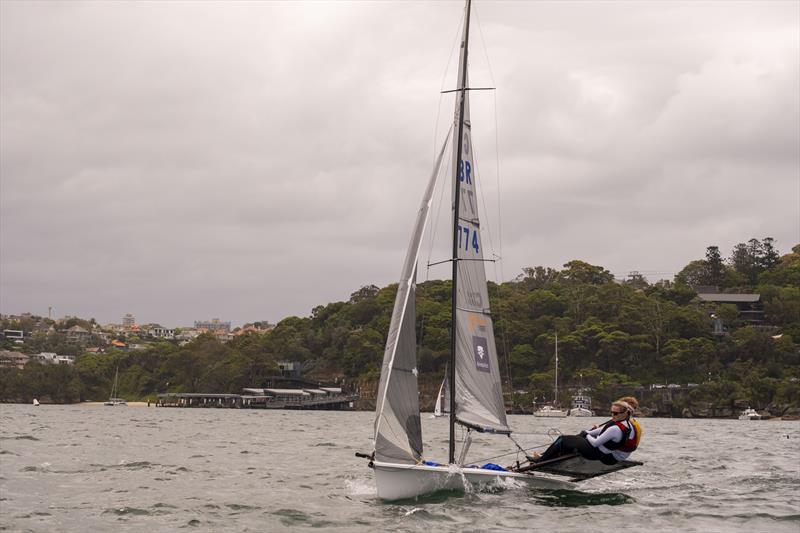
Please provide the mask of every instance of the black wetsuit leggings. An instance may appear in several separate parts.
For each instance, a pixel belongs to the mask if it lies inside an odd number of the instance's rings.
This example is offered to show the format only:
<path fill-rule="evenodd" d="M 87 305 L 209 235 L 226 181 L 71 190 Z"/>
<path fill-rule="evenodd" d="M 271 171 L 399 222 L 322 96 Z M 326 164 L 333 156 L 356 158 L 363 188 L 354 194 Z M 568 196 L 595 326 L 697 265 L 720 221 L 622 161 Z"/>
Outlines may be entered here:
<path fill-rule="evenodd" d="M 585 458 L 591 460 L 597 460 L 610 465 L 618 462 L 611 454 L 606 454 L 590 444 L 587 439 L 579 435 L 561 435 L 553 443 L 541 456 L 537 462 L 545 461 L 551 459 L 576 452 Z"/>

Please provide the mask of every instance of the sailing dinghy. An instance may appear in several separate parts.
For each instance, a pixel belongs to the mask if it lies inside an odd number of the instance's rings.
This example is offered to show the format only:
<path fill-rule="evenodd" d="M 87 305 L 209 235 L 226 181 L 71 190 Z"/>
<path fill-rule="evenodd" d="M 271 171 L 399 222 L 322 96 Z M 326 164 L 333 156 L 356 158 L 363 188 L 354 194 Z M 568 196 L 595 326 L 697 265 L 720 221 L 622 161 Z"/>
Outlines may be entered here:
<path fill-rule="evenodd" d="M 436 418 L 447 416 L 449 414 L 450 394 L 450 389 L 448 375 L 448 370 L 446 367 L 444 378 L 437 394 L 437 398 L 435 404 L 433 416 Z"/>
<path fill-rule="evenodd" d="M 374 428 L 374 448 L 371 454 L 355 454 L 369 460 L 369 466 L 374 470 L 378 497 L 387 500 L 411 498 L 445 489 L 466 490 L 487 485 L 507 483 L 539 488 L 574 488 L 572 481 L 594 476 L 592 469 L 603 469 L 603 474 L 616 470 L 596 461 L 587 461 L 571 456 L 515 468 L 505 468 L 494 464 L 470 465 L 466 460 L 473 432 L 511 436 L 506 418 L 485 273 L 475 186 L 476 177 L 473 157 L 467 64 L 471 0 L 467 0 L 460 53 L 457 96 L 454 125 L 438 156 L 419 209 L 402 269 L 386 343 L 377 398 Z M 417 379 L 415 317 L 415 294 L 419 252 L 431 205 L 435 185 L 450 136 L 454 132 L 451 180 L 453 223 L 452 258 L 451 351 L 447 376 L 450 386 L 449 417 L 449 457 L 446 465 L 424 460 Z M 456 424 L 465 429 L 466 434 L 456 457 Z M 564 461 L 581 465 L 582 473 L 568 467 L 558 469 L 553 466 Z M 558 480 L 555 476 L 570 476 L 570 481 Z M 549 466 L 551 473 L 538 472 Z M 517 445 L 519 452 L 526 453 Z"/>
<path fill-rule="evenodd" d="M 566 417 L 568 413 L 558 407 L 558 335 L 556 331 L 555 336 L 555 365 L 554 398 L 553 405 L 545 405 L 535 411 L 533 416 L 540 417 L 554 417 L 561 418 Z"/>

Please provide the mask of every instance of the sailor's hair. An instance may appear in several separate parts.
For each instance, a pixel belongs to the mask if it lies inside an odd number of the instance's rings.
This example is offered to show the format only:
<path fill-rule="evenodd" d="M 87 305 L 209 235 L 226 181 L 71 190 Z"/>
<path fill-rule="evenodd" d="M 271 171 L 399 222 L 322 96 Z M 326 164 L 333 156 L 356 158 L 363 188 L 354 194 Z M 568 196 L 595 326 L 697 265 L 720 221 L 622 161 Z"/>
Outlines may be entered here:
<path fill-rule="evenodd" d="M 633 414 L 635 410 L 635 409 L 631 404 L 626 401 L 622 400 L 618 400 L 612 403 L 615 405 L 624 408 L 629 414 Z"/>
<path fill-rule="evenodd" d="M 638 409 L 639 405 L 638 401 L 635 397 L 631 396 L 625 396 L 620 398 L 619 397 L 619 401 L 627 402 L 629 404 L 635 409 Z"/>

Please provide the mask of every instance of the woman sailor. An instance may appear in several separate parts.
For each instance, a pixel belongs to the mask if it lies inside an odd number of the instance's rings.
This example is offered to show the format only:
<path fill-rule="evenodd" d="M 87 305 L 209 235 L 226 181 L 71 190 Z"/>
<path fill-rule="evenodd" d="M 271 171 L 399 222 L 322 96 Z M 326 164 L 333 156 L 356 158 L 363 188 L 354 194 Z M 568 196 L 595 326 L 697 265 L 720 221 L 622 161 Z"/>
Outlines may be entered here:
<path fill-rule="evenodd" d="M 601 426 L 594 426 L 590 431 L 583 431 L 578 435 L 559 436 L 547 450 L 540 455 L 534 453 L 534 460 L 538 463 L 576 452 L 586 459 L 593 460 L 598 460 L 606 464 L 611 465 L 628 458 L 633 451 L 638 447 L 642 432 L 638 422 L 633 418 L 633 414 L 638 405 L 638 401 L 632 397 L 624 397 L 612 403 L 610 411 L 612 419 Z"/>

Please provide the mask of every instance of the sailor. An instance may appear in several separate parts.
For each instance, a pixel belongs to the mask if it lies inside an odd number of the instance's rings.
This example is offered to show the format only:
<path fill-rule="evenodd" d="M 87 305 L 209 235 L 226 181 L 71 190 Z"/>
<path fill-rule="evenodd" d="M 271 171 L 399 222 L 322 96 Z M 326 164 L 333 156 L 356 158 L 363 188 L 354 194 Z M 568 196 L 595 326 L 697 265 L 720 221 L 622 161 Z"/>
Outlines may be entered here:
<path fill-rule="evenodd" d="M 610 411 L 612 419 L 600 426 L 594 426 L 590 431 L 583 431 L 578 435 L 559 436 L 547 450 L 542 455 L 534 454 L 535 462 L 540 462 L 576 452 L 586 459 L 593 460 L 598 460 L 606 464 L 611 465 L 628 458 L 632 452 L 636 450 L 642 434 L 639 423 L 632 417 L 638 405 L 638 401 L 633 397 L 624 397 L 612 403 Z"/>

